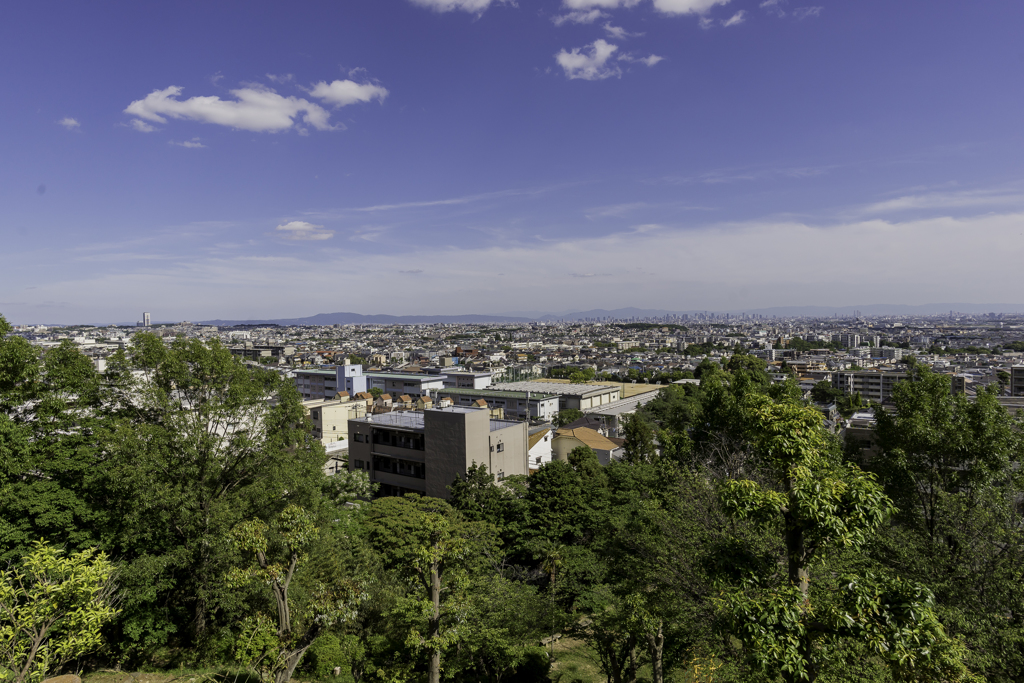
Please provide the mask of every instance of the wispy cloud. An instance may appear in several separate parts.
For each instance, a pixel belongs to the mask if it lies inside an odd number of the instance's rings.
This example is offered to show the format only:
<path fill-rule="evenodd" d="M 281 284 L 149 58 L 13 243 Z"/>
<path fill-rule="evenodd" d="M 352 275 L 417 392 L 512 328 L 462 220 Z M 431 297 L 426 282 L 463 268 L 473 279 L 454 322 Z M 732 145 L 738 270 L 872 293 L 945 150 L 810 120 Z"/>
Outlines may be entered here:
<path fill-rule="evenodd" d="M 1009 206 L 1024 206 L 1024 193 L 1018 191 L 986 190 L 947 192 L 935 192 L 902 196 L 869 205 L 862 209 L 863 214 L 876 214 L 916 210 L 925 210 L 967 208 L 990 207 L 994 209 Z"/>
<path fill-rule="evenodd" d="M 290 222 L 278 225 L 275 229 L 282 233 L 281 235 L 284 239 L 292 241 L 320 241 L 328 239 L 334 236 L 334 231 L 324 229 L 324 226 L 312 224 L 304 221 L 290 221 Z"/>
<path fill-rule="evenodd" d="M 590 24 L 601 18 L 608 16 L 598 8 L 588 10 L 579 10 L 570 12 L 552 17 L 552 22 L 557 26 L 561 26 L 567 23 L 582 24 Z"/>
<path fill-rule="evenodd" d="M 633 7 L 638 4 L 641 0 L 563 0 L 563 6 L 570 9 L 577 10 L 588 10 L 592 8 L 612 9 Z"/>
<path fill-rule="evenodd" d="M 413 4 L 430 9 L 436 12 L 443 13 L 453 11 L 462 11 L 473 14 L 480 15 L 493 4 L 506 2 L 508 0 L 410 0 Z"/>
<path fill-rule="evenodd" d="M 820 6 L 811 6 L 809 7 L 801 7 L 793 10 L 793 15 L 798 19 L 803 19 L 811 17 L 819 17 L 824 8 Z"/>
<path fill-rule="evenodd" d="M 740 10 L 728 19 L 723 21 L 722 24 L 725 27 L 729 27 L 734 26 L 740 24 L 744 22 L 746 17 L 746 10 Z"/>
<path fill-rule="evenodd" d="M 622 53 L 616 58 L 620 61 L 624 61 L 632 63 L 640 63 L 650 67 L 652 67 L 665 59 L 665 57 L 652 54 L 645 57 L 638 57 L 630 53 Z"/>
<path fill-rule="evenodd" d="M 437 200 L 414 201 L 358 207 L 347 210 L 357 212 L 377 212 L 443 206 L 467 204 L 492 199 L 514 196 L 543 194 L 555 188 L 549 187 L 527 189 L 511 189 Z M 345 211 L 335 211 L 333 212 L 311 212 L 311 215 L 335 216 Z"/>
<path fill-rule="evenodd" d="M 609 22 L 605 22 L 603 28 L 610 38 L 618 40 L 624 40 L 630 38 L 643 36 L 645 34 L 641 32 L 632 33 L 621 27 L 615 26 Z"/>
<path fill-rule="evenodd" d="M 75 130 L 80 128 L 80 123 L 74 118 L 70 117 L 66 117 L 58 121 L 58 124 L 65 128 L 67 130 Z"/>
<path fill-rule="evenodd" d="M 702 183 L 709 184 L 716 184 L 762 180 L 774 178 L 788 178 L 797 179 L 814 177 L 826 174 L 837 166 L 755 168 L 756 167 L 718 169 L 690 176 L 678 176 L 663 178 L 665 182 L 676 184 Z"/>
<path fill-rule="evenodd" d="M 180 146 L 186 148 L 206 148 L 206 146 L 202 143 L 200 138 L 196 137 L 188 141 L 176 142 L 178 141 L 169 141 L 169 144 L 176 146 Z"/>
<path fill-rule="evenodd" d="M 787 0 L 764 0 L 759 4 L 760 8 L 779 17 L 785 17 L 786 13 L 782 8 L 786 1 Z"/>
<path fill-rule="evenodd" d="M 618 46 L 607 42 L 601 38 L 590 45 L 568 51 L 562 49 L 555 57 L 556 61 L 562 68 L 567 79 L 600 80 L 621 75 L 621 70 L 613 62 L 609 63 L 614 53 L 618 50 Z"/>

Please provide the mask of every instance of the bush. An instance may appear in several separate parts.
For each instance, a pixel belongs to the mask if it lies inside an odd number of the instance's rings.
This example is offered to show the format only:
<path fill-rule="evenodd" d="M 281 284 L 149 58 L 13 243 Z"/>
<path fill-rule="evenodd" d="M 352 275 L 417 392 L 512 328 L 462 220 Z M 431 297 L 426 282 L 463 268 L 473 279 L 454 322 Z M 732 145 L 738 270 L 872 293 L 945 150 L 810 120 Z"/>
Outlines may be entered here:
<path fill-rule="evenodd" d="M 304 656 L 303 668 L 312 675 L 315 679 L 324 680 L 333 678 L 333 670 L 337 667 L 344 667 L 346 662 L 341 643 L 338 637 L 331 633 L 325 633 L 318 636 Z"/>

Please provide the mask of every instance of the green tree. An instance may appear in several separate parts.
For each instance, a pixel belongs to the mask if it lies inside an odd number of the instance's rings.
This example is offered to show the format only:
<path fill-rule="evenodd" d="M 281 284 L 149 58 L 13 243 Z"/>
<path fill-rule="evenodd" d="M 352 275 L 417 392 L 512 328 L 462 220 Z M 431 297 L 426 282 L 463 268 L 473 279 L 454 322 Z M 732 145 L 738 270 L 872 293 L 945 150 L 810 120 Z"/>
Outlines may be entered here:
<path fill-rule="evenodd" d="M 321 633 L 334 624 L 354 618 L 356 606 L 364 597 L 361 587 L 343 577 L 336 577 L 330 584 L 318 583 L 314 587 L 302 613 L 297 611 L 288 593 L 300 563 L 305 563 L 309 547 L 318 540 L 320 532 L 311 513 L 295 505 L 289 505 L 275 521 L 274 528 L 259 519 L 249 520 L 238 525 L 231 532 L 231 538 L 238 547 L 254 556 L 257 565 L 228 573 L 228 583 L 234 587 L 254 583 L 269 585 L 275 601 L 277 623 L 272 637 L 269 620 L 259 617 L 246 619 L 237 657 L 245 664 L 260 671 L 262 679 L 282 683 L 287 683 L 309 648 Z"/>
<path fill-rule="evenodd" d="M 312 435 L 295 387 L 270 371 L 244 365 L 219 344 L 179 338 L 166 347 L 161 339 L 142 333 L 135 336 L 128 352 L 110 360 L 106 400 L 108 416 L 101 440 L 108 457 L 104 485 L 116 495 L 110 502 L 118 522 L 109 530 L 109 547 L 123 559 L 122 581 L 128 592 L 118 640 L 124 651 L 139 654 L 176 638 L 178 643 L 194 647 L 197 656 L 209 636 L 210 619 L 216 617 L 217 628 L 227 628 L 245 608 L 236 592 L 226 590 L 222 578 L 236 561 L 235 551 L 227 541 L 229 530 L 245 519 L 273 520 L 289 503 L 316 509 L 325 491 L 324 448 Z"/>
<path fill-rule="evenodd" d="M 952 633 L 961 636 L 967 645 L 972 667 L 991 681 L 1015 681 L 1024 676 L 1024 653 L 1019 646 L 1024 626 L 1024 535 L 1021 531 L 1019 502 L 1024 494 L 1024 483 L 1017 465 L 1024 457 L 1021 419 L 1010 415 L 999 403 L 993 389 L 979 392 L 975 400 L 950 393 L 948 377 L 915 367 L 916 380 L 897 384 L 893 392 L 894 413 L 876 409 L 878 443 L 882 455 L 867 465 L 878 473 L 888 492 L 899 504 L 901 512 L 875 549 L 873 555 L 905 577 L 926 583 L 936 592 L 939 615 Z"/>
<path fill-rule="evenodd" d="M 22 560 L 20 567 L 0 572 L 0 679 L 21 683 L 28 682 L 37 683 L 69 661 L 98 649 L 102 643 L 102 627 L 117 615 L 113 565 L 104 554 L 89 550 L 70 554 L 39 540 Z"/>
<path fill-rule="evenodd" d="M 631 463 L 650 462 L 657 457 L 657 449 L 655 443 L 655 432 L 649 423 L 640 415 L 633 415 L 623 416 L 623 432 L 625 440 L 624 451 L 624 459 Z"/>
<path fill-rule="evenodd" d="M 37 538 L 59 538 L 77 550 L 101 545 L 107 502 L 101 479 L 108 465 L 96 439 L 104 427 L 100 379 L 89 360 L 68 340 L 46 352 L 40 361 L 20 337 L 0 340 L 0 402 L 4 407 L 0 419 L 0 450 L 4 451 L 4 482 L 0 489 L 0 539 L 4 559 L 13 559 L 25 554 Z"/>
<path fill-rule="evenodd" d="M 553 425 L 556 429 L 569 424 L 584 417 L 584 413 L 577 409 L 568 408 L 559 411 L 553 421 Z"/>
<path fill-rule="evenodd" d="M 843 396 L 843 392 L 833 387 L 831 383 L 825 380 L 815 383 L 811 390 L 811 399 L 816 403 L 824 405 L 830 404 L 836 401 L 839 397 Z"/>
<path fill-rule="evenodd" d="M 765 577 L 748 577 L 738 589 L 724 594 L 722 606 L 730 616 L 732 633 L 745 643 L 754 660 L 789 681 L 816 680 L 828 663 L 835 646 L 847 639 L 866 644 L 876 655 L 885 659 L 898 677 L 926 680 L 964 680 L 969 676 L 963 663 L 964 651 L 960 642 L 947 637 L 935 613 L 933 595 L 920 583 L 866 572 L 846 574 L 836 582 L 819 581 L 812 593 L 811 565 L 841 551 L 863 547 L 895 508 L 871 475 L 839 460 L 815 410 L 794 404 L 778 404 L 765 397 L 752 395 L 745 402 L 748 432 L 759 466 L 777 486 L 746 479 L 726 479 L 722 484 L 722 504 L 733 517 L 754 520 L 780 530 L 785 551 L 787 571 L 784 582 L 765 581 Z"/>
<path fill-rule="evenodd" d="M 385 565 L 392 567 L 410 589 L 398 597 L 395 610 L 407 625 L 406 645 L 427 655 L 427 672 L 430 683 L 438 683 L 442 672 L 442 654 L 464 640 L 473 625 L 465 620 L 471 606 L 468 588 L 474 566 L 497 553 L 497 534 L 493 526 L 484 522 L 467 522 L 445 501 L 411 494 L 405 497 L 391 497 L 375 500 L 365 513 L 369 542 L 383 557 Z"/>

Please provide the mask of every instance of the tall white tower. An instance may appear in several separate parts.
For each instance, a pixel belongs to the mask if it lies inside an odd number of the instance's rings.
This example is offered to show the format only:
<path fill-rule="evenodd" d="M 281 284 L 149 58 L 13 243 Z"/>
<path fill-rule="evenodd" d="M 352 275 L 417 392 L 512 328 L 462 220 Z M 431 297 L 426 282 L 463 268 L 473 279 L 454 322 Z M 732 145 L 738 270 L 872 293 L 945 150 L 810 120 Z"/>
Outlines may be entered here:
<path fill-rule="evenodd" d="M 144 327 L 149 327 L 151 323 L 150 317 L 150 313 L 148 312 L 144 312 L 143 317 L 143 323 Z"/>

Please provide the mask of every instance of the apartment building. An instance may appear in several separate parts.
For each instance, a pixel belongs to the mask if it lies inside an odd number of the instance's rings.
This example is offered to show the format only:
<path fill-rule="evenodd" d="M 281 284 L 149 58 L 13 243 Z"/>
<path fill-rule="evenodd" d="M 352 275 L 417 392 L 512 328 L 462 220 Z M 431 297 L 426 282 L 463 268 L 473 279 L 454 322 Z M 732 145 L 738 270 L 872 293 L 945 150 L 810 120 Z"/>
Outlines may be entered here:
<path fill-rule="evenodd" d="M 475 389 L 480 390 L 489 388 L 492 384 L 493 378 L 493 372 L 489 371 L 445 371 L 444 388 Z M 441 371 L 435 371 L 430 374 L 439 374 Z"/>
<path fill-rule="evenodd" d="M 877 370 L 865 370 L 863 371 L 841 371 L 833 373 L 832 381 L 833 387 L 849 394 L 859 393 L 864 401 L 873 401 L 881 403 L 887 403 L 891 401 L 892 390 L 896 383 L 907 378 L 907 372 L 889 372 Z"/>
<path fill-rule="evenodd" d="M 408 395 L 414 400 L 424 396 L 433 396 L 437 390 L 443 389 L 447 374 L 437 374 L 367 371 L 365 375 L 369 389 L 377 388 L 392 396 Z"/>
<path fill-rule="evenodd" d="M 844 348 L 856 348 L 860 346 L 861 342 L 861 338 L 860 334 L 844 333 L 832 335 L 832 341 L 837 343 Z"/>
<path fill-rule="evenodd" d="M 326 446 L 336 442 L 345 441 L 348 437 L 348 424 L 350 419 L 356 419 L 362 417 L 366 414 L 367 406 L 365 401 L 354 401 L 346 397 L 339 399 L 312 399 L 301 402 L 303 407 L 313 424 L 313 433 Z"/>
<path fill-rule="evenodd" d="M 349 470 L 366 470 L 372 483 L 379 484 L 379 495 L 400 495 L 414 493 L 441 498 L 449 497 L 447 487 L 474 464 L 484 464 L 498 482 L 511 475 L 528 474 L 528 435 L 526 422 L 491 419 L 487 410 L 454 406 L 449 408 L 398 412 L 367 416 L 349 421 Z"/>
<path fill-rule="evenodd" d="M 445 388 L 437 391 L 435 396 L 451 398 L 454 405 L 469 406 L 482 398 L 490 409 L 503 409 L 505 418 L 520 420 L 534 419 L 551 420 L 556 416 L 559 410 L 559 395 L 550 393 L 540 393 L 499 389 L 479 389 Z"/>
<path fill-rule="evenodd" d="M 338 366 L 336 370 L 337 384 L 340 391 L 344 391 L 354 397 L 356 394 L 368 391 L 368 379 L 363 375 L 362 366 L 358 364 L 354 365 L 346 358 L 344 364 Z"/>
<path fill-rule="evenodd" d="M 1009 388 L 1011 396 L 1024 396 L 1024 364 L 1018 364 L 1020 365 L 1015 365 L 1010 368 L 1010 375 L 1011 375 Z"/>
<path fill-rule="evenodd" d="M 295 371 L 295 383 L 298 391 L 304 400 L 319 399 L 332 399 L 339 391 L 336 370 L 332 369 L 304 369 Z"/>

